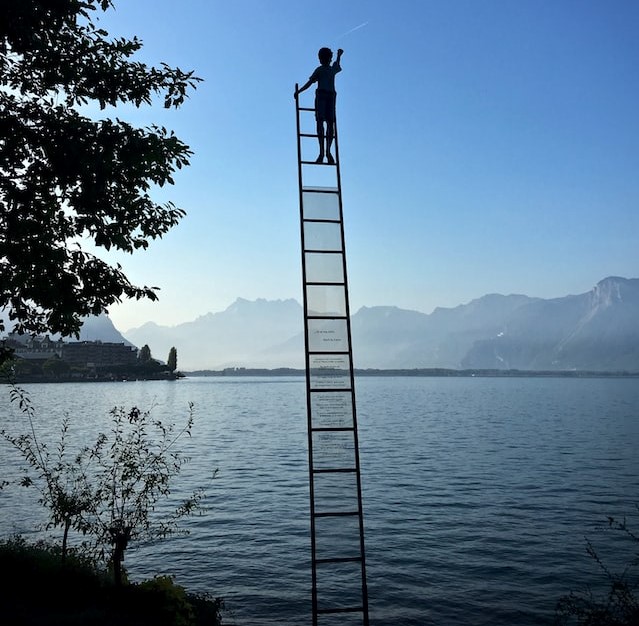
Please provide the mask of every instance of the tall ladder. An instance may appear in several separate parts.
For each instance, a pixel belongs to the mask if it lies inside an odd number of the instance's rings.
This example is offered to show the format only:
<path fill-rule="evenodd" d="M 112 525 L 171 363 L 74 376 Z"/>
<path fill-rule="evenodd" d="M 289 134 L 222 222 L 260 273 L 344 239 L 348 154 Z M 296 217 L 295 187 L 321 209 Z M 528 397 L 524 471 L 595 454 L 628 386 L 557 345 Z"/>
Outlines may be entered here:
<path fill-rule="evenodd" d="M 369 626 L 362 498 L 351 339 L 351 331 L 342 207 L 339 149 L 336 126 L 333 148 L 335 164 L 315 163 L 318 141 L 313 108 L 300 106 L 299 95 L 296 100 L 297 136 L 305 339 L 312 576 L 312 604 L 313 626 Z"/>

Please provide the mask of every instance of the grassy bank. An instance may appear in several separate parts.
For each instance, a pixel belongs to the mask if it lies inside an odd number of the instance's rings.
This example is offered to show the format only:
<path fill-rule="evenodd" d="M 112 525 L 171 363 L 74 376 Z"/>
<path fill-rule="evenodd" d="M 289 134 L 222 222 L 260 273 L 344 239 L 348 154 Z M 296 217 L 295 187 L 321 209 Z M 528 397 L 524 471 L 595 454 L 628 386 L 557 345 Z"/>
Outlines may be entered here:
<path fill-rule="evenodd" d="M 29 545 L 20 540 L 0 541 L 0 570 L 5 574 L 2 586 L 2 623 L 28 626 L 89 625 L 96 626 L 203 626 L 221 626 L 222 600 L 190 593 L 167 577 L 160 577 L 139 583 L 116 587 L 108 571 L 89 559 L 77 554 L 69 555 L 63 562 L 59 548 L 45 544 Z"/>

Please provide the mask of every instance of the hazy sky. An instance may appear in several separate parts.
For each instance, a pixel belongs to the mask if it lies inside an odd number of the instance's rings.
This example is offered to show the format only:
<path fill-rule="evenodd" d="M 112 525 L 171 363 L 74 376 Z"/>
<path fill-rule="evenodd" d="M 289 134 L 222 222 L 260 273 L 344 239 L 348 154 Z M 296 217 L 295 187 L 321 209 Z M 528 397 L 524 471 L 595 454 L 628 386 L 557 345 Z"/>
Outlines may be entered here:
<path fill-rule="evenodd" d="M 237 298 L 302 298 L 293 83 L 304 83 L 316 65 L 320 46 L 344 47 L 343 71 L 337 78 L 341 163 L 351 308 L 391 304 L 428 313 L 436 306 L 455 306 L 487 293 L 520 293 L 547 298 L 585 292 L 608 274 L 639 278 L 639 3 L 634 0 L 487 0 L 309 1 L 303 0 L 116 0 L 116 8 L 101 19 L 112 35 L 139 35 L 145 45 L 139 59 L 193 69 L 205 80 L 180 111 L 164 112 L 161 107 L 116 113 L 141 125 L 157 122 L 171 128 L 195 150 L 191 167 L 177 175 L 175 186 L 158 194 L 185 208 L 188 214 L 181 224 L 146 252 L 117 258 L 135 283 L 161 286 L 159 303 L 128 302 L 111 309 L 111 317 L 121 331 L 151 320 L 171 326 L 226 307 Z"/>

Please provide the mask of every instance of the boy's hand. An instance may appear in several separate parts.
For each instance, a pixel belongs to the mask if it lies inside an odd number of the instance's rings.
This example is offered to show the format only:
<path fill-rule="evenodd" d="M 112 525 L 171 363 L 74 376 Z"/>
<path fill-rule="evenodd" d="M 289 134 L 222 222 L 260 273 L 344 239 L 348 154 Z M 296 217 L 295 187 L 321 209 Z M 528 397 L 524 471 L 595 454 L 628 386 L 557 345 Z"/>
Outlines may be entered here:
<path fill-rule="evenodd" d="M 341 57 L 344 51 L 340 48 L 339 50 L 338 48 L 337 55 L 339 57 Z"/>

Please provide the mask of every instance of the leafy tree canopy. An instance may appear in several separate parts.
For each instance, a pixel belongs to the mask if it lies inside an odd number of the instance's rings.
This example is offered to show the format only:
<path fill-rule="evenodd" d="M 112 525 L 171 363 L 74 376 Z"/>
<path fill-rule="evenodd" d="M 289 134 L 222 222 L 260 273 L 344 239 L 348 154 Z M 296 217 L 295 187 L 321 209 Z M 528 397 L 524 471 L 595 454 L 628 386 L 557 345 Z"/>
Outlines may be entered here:
<path fill-rule="evenodd" d="M 82 248 L 83 239 L 102 249 L 129 252 L 146 248 L 150 240 L 163 236 L 185 213 L 172 203 L 158 204 L 149 197 L 152 185 L 172 184 L 175 170 L 187 165 L 192 151 L 172 133 L 163 127 L 137 128 L 117 118 L 94 120 L 81 113 L 81 105 L 96 104 L 102 109 L 124 103 L 138 106 L 151 104 L 155 97 L 163 98 L 165 108 L 179 107 L 200 78 L 163 63 L 154 68 L 131 58 L 142 46 L 140 39 L 113 38 L 96 24 L 96 16 L 112 6 L 111 0 L 0 0 L 0 309 L 6 309 L 18 332 L 78 334 L 82 316 L 97 315 L 122 298 L 157 298 L 156 288 L 131 284 L 119 264 L 110 265 Z"/>
<path fill-rule="evenodd" d="M 147 343 L 139 349 L 138 357 L 139 361 L 143 363 L 147 363 L 152 360 L 152 356 L 151 351 Z"/>
<path fill-rule="evenodd" d="M 169 352 L 167 360 L 167 366 L 170 372 L 174 372 L 177 368 L 177 351 L 175 347 L 172 347 Z"/>

